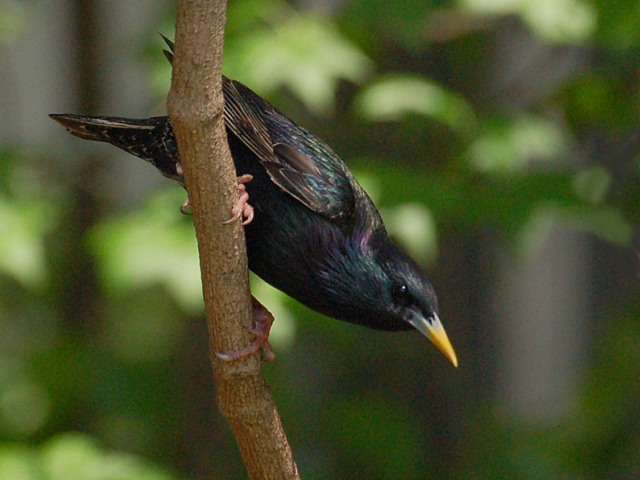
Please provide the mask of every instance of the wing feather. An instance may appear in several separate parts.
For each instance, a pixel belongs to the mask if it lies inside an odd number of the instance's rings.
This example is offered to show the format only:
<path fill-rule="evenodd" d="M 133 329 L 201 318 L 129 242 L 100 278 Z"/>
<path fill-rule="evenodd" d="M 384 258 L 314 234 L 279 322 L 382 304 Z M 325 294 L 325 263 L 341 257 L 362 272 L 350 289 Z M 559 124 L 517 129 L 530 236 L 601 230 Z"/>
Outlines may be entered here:
<path fill-rule="evenodd" d="M 244 85 L 223 76 L 223 90 L 225 101 L 225 125 L 240 141 L 256 155 L 271 179 L 277 186 L 314 212 L 332 219 L 344 221 L 352 216 L 356 210 L 356 195 L 366 203 L 370 201 L 337 155 L 327 146 L 309 132 L 298 126 Z M 174 43 L 165 36 L 161 35 L 170 50 L 162 50 L 171 64 L 173 62 Z M 375 226 L 382 223 L 378 215 L 373 217 Z M 292 139 L 300 140 L 296 146 L 290 144 Z M 302 152 L 301 145 L 306 151 Z"/>
<path fill-rule="evenodd" d="M 343 163 L 328 147 L 310 133 L 295 124 L 241 83 L 223 77 L 223 87 L 225 99 L 225 119 L 227 128 L 246 146 L 256 155 L 274 183 L 284 191 L 313 211 L 331 219 L 350 217 L 356 207 L 353 188 Z M 292 139 L 299 139 L 296 145 L 292 145 Z"/>

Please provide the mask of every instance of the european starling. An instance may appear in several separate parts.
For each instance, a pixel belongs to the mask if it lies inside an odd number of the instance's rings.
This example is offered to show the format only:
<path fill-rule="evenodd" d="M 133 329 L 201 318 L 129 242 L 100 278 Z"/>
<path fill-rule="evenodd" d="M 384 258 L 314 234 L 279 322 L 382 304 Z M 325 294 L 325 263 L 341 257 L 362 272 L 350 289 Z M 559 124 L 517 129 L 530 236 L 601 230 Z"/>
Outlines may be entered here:
<path fill-rule="evenodd" d="M 245 228 L 249 265 L 250 269 L 265 281 L 311 308 L 328 316 L 379 330 L 394 331 L 414 328 L 428 337 L 457 367 L 457 358 L 438 316 L 438 302 L 432 286 L 419 266 L 393 243 L 374 204 L 344 163 L 331 148 L 307 130 L 299 126 L 241 83 L 223 77 L 224 113 L 229 145 L 238 176 L 251 175 L 253 179 L 244 185 L 255 213 L 253 220 Z M 151 163 L 165 176 L 184 186 L 178 148 L 169 120 L 166 116 L 141 119 L 52 114 L 52 118 L 61 124 L 72 134 L 85 139 L 107 142 Z M 165 51 L 170 61 L 173 55 Z"/>

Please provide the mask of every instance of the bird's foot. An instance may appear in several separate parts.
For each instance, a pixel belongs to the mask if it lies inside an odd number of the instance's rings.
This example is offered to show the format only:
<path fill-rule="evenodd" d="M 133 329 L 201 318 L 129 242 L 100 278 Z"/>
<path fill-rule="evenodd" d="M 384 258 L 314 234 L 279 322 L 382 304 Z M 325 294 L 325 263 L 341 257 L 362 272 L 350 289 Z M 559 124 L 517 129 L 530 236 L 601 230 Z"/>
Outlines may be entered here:
<path fill-rule="evenodd" d="M 187 197 L 180 207 L 180 212 L 184 215 L 189 215 L 191 214 L 190 203 L 189 198 Z"/>
<path fill-rule="evenodd" d="M 256 336 L 255 340 L 248 346 L 242 349 L 232 350 L 221 352 L 215 352 L 216 357 L 224 361 L 231 361 L 246 357 L 255 353 L 262 349 L 264 360 L 268 362 L 275 360 L 275 354 L 269 344 L 268 339 L 269 335 L 274 319 L 273 315 L 254 297 L 252 297 L 252 303 L 255 326 L 250 329 L 250 332 Z"/>
<path fill-rule="evenodd" d="M 254 208 L 248 203 L 249 199 L 249 196 L 244 185 L 252 180 L 252 175 L 246 174 L 237 178 L 237 185 L 240 195 L 238 200 L 231 210 L 232 216 L 231 218 L 223 222 L 224 226 L 242 218 L 243 219 L 242 224 L 244 226 L 249 224 L 253 220 L 254 214 Z"/>
<path fill-rule="evenodd" d="M 180 208 L 180 212 L 184 215 L 190 215 L 191 213 L 189 198 L 187 197 L 183 203 Z M 183 176 L 184 175 L 184 171 L 182 166 L 180 162 L 179 161 L 175 163 L 176 172 L 179 176 Z"/>

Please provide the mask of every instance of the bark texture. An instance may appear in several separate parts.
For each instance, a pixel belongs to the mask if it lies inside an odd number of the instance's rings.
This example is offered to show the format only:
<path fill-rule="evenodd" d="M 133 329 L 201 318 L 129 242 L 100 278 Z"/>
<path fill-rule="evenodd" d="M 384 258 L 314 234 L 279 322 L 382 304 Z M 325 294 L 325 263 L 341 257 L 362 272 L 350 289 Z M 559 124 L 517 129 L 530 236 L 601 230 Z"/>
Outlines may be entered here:
<path fill-rule="evenodd" d="M 230 217 L 230 209 L 237 199 L 236 174 L 227 143 L 224 126 L 221 70 L 226 10 L 226 0 L 180 0 L 178 6 L 172 85 L 168 100 L 168 112 L 178 141 L 198 244 L 212 364 L 219 408 L 230 423 L 250 479 L 295 479 L 299 477 L 276 407 L 262 372 L 260 355 L 255 355 L 231 362 L 222 362 L 213 352 L 244 348 L 254 339 L 248 331 L 252 324 L 252 311 L 248 280 L 247 260 L 243 228 L 239 221 L 227 226 L 221 223 Z"/>

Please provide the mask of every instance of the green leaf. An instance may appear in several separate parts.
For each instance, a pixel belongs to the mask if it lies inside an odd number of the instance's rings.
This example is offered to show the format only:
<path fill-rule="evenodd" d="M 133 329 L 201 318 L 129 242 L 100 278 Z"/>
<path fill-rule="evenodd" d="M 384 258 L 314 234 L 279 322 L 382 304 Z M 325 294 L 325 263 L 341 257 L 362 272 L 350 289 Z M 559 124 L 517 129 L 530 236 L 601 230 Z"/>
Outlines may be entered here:
<path fill-rule="evenodd" d="M 591 37 L 597 28 L 597 11 L 592 4 L 579 0 L 458 0 L 461 8 L 473 14 L 496 15 L 518 15 L 531 29 L 535 33 L 546 40 L 559 43 L 584 41 Z"/>
<path fill-rule="evenodd" d="M 0 224 L 2 228 L 0 238 L 0 269 L 14 278 L 25 286 L 32 288 L 41 285 L 46 281 L 47 275 L 44 248 L 45 237 L 55 223 L 56 212 L 54 204 L 48 201 L 33 199 L 29 202 L 0 195 Z"/>
<path fill-rule="evenodd" d="M 108 220 L 94 228 L 88 239 L 91 251 L 96 255 L 101 275 L 106 287 L 117 290 L 143 287 L 156 284 L 164 285 L 182 307 L 192 312 L 200 312 L 202 308 L 202 297 L 196 239 L 191 220 L 183 217 L 178 210 L 182 193 L 174 188 L 157 194 L 150 198 L 145 206 L 140 210 Z"/>
<path fill-rule="evenodd" d="M 524 255 L 529 255 L 535 252 L 544 245 L 544 241 L 553 229 L 561 226 L 591 233 L 608 242 L 621 245 L 628 245 L 633 235 L 633 228 L 617 209 L 610 207 L 594 207 L 575 205 L 562 208 L 554 203 L 542 203 L 530 214 L 519 234 L 519 247 Z"/>
<path fill-rule="evenodd" d="M 382 213 L 388 233 L 401 244 L 415 260 L 423 264 L 432 263 L 437 257 L 438 251 L 436 225 L 431 211 L 422 203 L 405 203 L 397 206 L 383 209 Z"/>
<path fill-rule="evenodd" d="M 631 241 L 634 231 L 633 227 L 624 217 L 620 211 L 612 207 L 588 208 L 575 207 L 568 210 L 569 218 L 575 222 L 577 228 L 590 232 L 600 237 L 609 242 L 621 245 L 628 245 Z"/>
<path fill-rule="evenodd" d="M 486 124 L 484 130 L 470 146 L 467 153 L 471 164 L 480 171 L 504 174 L 524 171 L 534 161 L 549 161 L 558 159 L 565 151 L 567 147 L 567 141 L 562 130 L 552 122 L 543 118 L 529 115 L 524 115 L 509 121 L 501 119 Z"/>
<path fill-rule="evenodd" d="M 0 447 L 0 478 L 15 480 L 45 480 L 36 461 L 37 457 L 35 453 L 30 449 L 26 447 L 9 445 Z"/>
<path fill-rule="evenodd" d="M 91 437 L 77 434 L 65 434 L 51 439 L 41 450 L 43 470 L 47 473 L 45 478 L 52 480 L 168 480 L 172 477 L 167 473 L 135 456 L 117 452 L 101 451 Z"/>
<path fill-rule="evenodd" d="M 460 96 L 445 89 L 426 78 L 415 75 L 406 75 L 397 74 L 384 77 L 367 86 L 361 91 L 356 99 L 355 107 L 358 114 L 367 120 L 380 121 L 398 121 L 409 115 L 414 114 L 433 118 L 460 132 L 469 132 L 476 124 L 476 117 L 470 105 Z"/>
<path fill-rule="evenodd" d="M 124 453 L 101 450 L 93 439 L 85 435 L 69 433 L 56 436 L 37 449 L 14 445 L 4 446 L 0 445 L 0 478 L 15 480 L 170 480 L 174 477 L 167 472 L 143 459 Z"/>
<path fill-rule="evenodd" d="M 291 14 L 268 27 L 264 26 L 246 34 L 234 41 L 230 39 L 225 55 L 224 71 L 229 77 L 239 79 L 264 95 L 268 94 L 283 86 L 290 88 L 305 104 L 309 109 L 317 113 L 327 113 L 333 109 L 335 92 L 339 80 L 343 79 L 358 83 L 364 80 L 371 70 L 371 62 L 360 50 L 343 36 L 329 18 L 316 14 Z"/>

